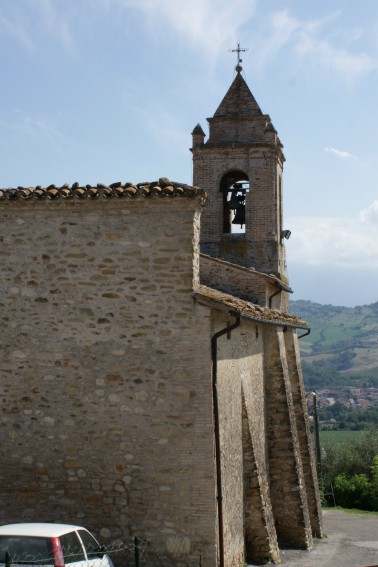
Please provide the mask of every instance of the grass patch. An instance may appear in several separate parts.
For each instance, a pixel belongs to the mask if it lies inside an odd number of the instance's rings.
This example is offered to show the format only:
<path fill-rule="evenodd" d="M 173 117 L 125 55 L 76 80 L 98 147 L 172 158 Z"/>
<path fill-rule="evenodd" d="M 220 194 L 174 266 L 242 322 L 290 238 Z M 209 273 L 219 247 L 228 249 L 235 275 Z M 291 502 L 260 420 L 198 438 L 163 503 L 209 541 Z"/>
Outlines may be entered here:
<path fill-rule="evenodd" d="M 364 430 L 351 431 L 353 430 L 320 430 L 320 441 L 331 441 L 337 443 L 344 443 L 348 441 L 356 439 L 356 440 L 364 434 Z"/>

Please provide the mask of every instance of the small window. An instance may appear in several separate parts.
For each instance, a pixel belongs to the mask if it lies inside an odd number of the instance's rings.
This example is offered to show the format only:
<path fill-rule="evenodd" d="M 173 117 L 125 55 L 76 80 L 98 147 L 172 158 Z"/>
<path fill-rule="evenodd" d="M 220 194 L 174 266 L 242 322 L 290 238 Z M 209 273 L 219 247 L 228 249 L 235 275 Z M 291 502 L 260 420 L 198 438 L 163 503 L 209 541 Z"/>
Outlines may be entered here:
<path fill-rule="evenodd" d="M 85 560 L 85 557 L 83 548 L 76 532 L 71 532 L 60 537 L 65 563 L 76 563 L 74 562 Z"/>

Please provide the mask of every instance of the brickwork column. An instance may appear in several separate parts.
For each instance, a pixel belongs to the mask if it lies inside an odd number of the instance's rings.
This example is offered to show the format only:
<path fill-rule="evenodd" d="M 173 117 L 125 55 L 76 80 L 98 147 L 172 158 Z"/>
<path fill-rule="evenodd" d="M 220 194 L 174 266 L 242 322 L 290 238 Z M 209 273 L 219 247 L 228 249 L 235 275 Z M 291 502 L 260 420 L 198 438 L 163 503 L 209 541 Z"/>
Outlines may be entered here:
<path fill-rule="evenodd" d="M 295 413 L 301 457 L 305 483 L 308 502 L 309 514 L 313 536 L 322 537 L 323 533 L 320 498 L 316 467 L 307 413 L 307 409 L 300 356 L 297 333 L 292 329 L 288 329 L 285 335 L 285 342 L 293 400 L 295 409 Z"/>
<path fill-rule="evenodd" d="M 300 451 L 289 371 L 286 353 L 284 334 L 281 329 L 268 326 L 265 330 L 265 368 L 266 372 L 267 436 L 268 458 L 272 506 L 275 519 L 278 540 L 280 545 L 307 549 L 312 547 L 312 538 Z"/>
<path fill-rule="evenodd" d="M 245 534 L 246 560 L 250 562 L 280 561 L 280 557 L 269 491 L 269 487 L 264 459 L 264 455 L 260 453 L 253 440 L 254 434 L 253 421 L 255 421 L 251 415 L 251 408 L 248 402 L 249 396 L 243 386 L 243 418 L 242 422 L 243 444 L 243 457 L 244 479 Z"/>

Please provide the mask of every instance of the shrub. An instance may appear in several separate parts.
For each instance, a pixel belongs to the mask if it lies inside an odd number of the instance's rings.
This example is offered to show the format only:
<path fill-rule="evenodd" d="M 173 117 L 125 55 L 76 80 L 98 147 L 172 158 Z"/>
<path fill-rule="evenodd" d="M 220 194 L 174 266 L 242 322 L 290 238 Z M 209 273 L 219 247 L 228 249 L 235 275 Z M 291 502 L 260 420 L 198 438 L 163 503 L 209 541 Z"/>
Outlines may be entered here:
<path fill-rule="evenodd" d="M 320 481 L 320 487 L 326 505 L 337 505 L 370 510 L 378 510 L 378 427 L 373 427 L 356 438 L 347 438 L 342 442 L 338 442 L 333 438 L 321 440 L 322 450 L 322 477 Z M 371 488 L 370 501 L 366 495 L 367 491 L 366 481 Z"/>
<path fill-rule="evenodd" d="M 363 510 L 368 510 L 372 511 L 376 509 L 377 501 L 377 491 L 375 485 L 369 481 L 369 478 L 364 474 L 356 474 L 350 477 L 345 474 L 336 476 L 334 486 L 334 494 L 337 505 L 347 508 L 355 508 Z"/>

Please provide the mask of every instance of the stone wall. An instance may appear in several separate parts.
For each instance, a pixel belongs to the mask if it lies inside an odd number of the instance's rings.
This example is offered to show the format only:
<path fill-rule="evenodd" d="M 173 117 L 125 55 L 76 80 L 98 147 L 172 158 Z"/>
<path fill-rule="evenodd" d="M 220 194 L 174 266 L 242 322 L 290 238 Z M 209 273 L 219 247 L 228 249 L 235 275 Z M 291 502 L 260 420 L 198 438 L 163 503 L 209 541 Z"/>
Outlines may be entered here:
<path fill-rule="evenodd" d="M 285 344 L 293 399 L 295 410 L 296 421 L 302 464 L 307 495 L 310 522 L 313 537 L 322 537 L 322 525 L 320 495 L 318 488 L 318 478 L 316 469 L 315 454 L 313 447 L 308 418 L 306 420 L 307 410 L 306 395 L 305 395 L 300 353 L 297 334 L 291 330 L 288 329 L 285 335 Z"/>
<path fill-rule="evenodd" d="M 226 304 L 212 296 L 204 304 L 196 303 L 192 294 L 200 280 L 199 258 L 200 200 L 177 196 L 125 199 L 0 201 L 0 291 L 2 416 L 0 421 L 3 499 L 2 522 L 59 521 L 83 524 L 106 540 L 129 540 L 134 535 L 160 544 L 161 553 L 178 565 L 217 565 L 218 551 L 211 347 L 211 336 L 235 321 Z M 242 319 L 239 327 L 218 339 L 217 365 L 223 498 L 225 566 L 234 567 L 246 561 L 279 560 L 278 544 L 310 548 L 313 535 L 321 535 L 320 505 L 314 476 L 297 340 L 292 328 L 283 333 L 284 326 Z M 268 277 L 201 255 L 202 269 L 211 285 L 239 296 L 263 293 L 262 284 Z"/>
<path fill-rule="evenodd" d="M 307 549 L 312 547 L 312 534 L 308 506 L 309 501 L 305 483 L 302 457 L 298 431 L 300 424 L 300 418 L 304 419 L 304 415 L 296 414 L 294 403 L 298 403 L 298 397 L 294 399 L 290 374 L 291 367 L 289 363 L 285 340 L 285 333 L 291 331 L 278 330 L 272 327 L 265 329 L 264 359 L 266 388 L 267 420 L 267 466 L 269 467 L 271 499 L 279 546 L 290 547 L 295 547 Z"/>
<path fill-rule="evenodd" d="M 2 503 L 1 522 L 40 521 L 62 521 L 82 524 L 95 531 L 102 539 L 128 539 L 135 534 L 143 538 L 171 542 L 180 536 L 186 559 L 195 564 L 214 565 L 216 547 L 210 341 L 210 312 L 195 305 L 192 294 L 193 284 L 198 278 L 199 204 L 192 198 L 156 198 L 147 199 L 4 202 L 0 203 L 0 248 L 1 266 L 0 289 L 2 415 L 1 420 Z"/>
<path fill-rule="evenodd" d="M 243 115 L 243 120 L 235 120 L 234 116 L 226 118 L 223 115 L 221 120 L 217 117 L 208 119 L 210 126 L 210 136 L 208 140 L 210 144 L 224 143 L 226 142 L 230 144 L 236 141 L 240 143 L 248 144 L 252 140 L 263 144 L 266 143 L 265 128 L 267 121 L 269 121 L 269 116 L 259 116 L 247 117 Z M 235 101 L 235 106 L 238 106 L 237 101 Z"/>
<path fill-rule="evenodd" d="M 247 561 L 265 561 L 279 558 L 279 554 L 270 499 L 268 470 L 266 464 L 267 437 L 264 368 L 264 329 L 262 325 L 241 321 L 240 327 L 218 339 L 218 388 L 221 431 L 221 449 L 223 493 L 224 533 L 227 565 L 239 565 Z M 214 314 L 214 332 L 222 329 L 235 321 L 230 315 Z"/>
<path fill-rule="evenodd" d="M 274 148 L 261 149 L 245 146 L 232 148 L 207 146 L 204 144 L 193 149 L 194 184 L 204 188 L 209 195 L 211 201 L 203 212 L 201 235 L 201 252 L 221 258 L 268 273 L 285 274 L 284 251 L 280 235 L 281 227 L 279 221 L 281 215 L 277 197 L 279 180 L 282 173 L 282 164 L 278 163 Z M 223 234 L 223 196 L 220 190 L 221 179 L 226 173 L 234 170 L 243 171 L 249 179 L 250 190 L 246 197 L 246 213 L 245 234 Z"/>
<path fill-rule="evenodd" d="M 239 297 L 256 304 L 263 305 L 267 305 L 269 296 L 278 291 L 275 287 L 267 282 L 261 275 L 255 273 L 251 270 L 211 257 L 202 254 L 200 257 L 200 273 L 201 283 L 230 294 Z"/>
<path fill-rule="evenodd" d="M 272 278 L 253 269 L 249 269 L 217 258 L 208 256 L 204 254 L 200 254 L 200 277 L 201 283 L 208 286 L 243 299 L 249 302 L 262 306 L 266 306 L 278 309 L 285 313 L 288 313 L 288 292 L 280 290 L 276 284 L 281 283 L 287 285 L 287 278 L 282 278 L 280 283 Z"/>
<path fill-rule="evenodd" d="M 319 495 L 316 485 L 316 473 L 313 469 L 313 457 L 305 411 L 305 397 L 300 385 L 299 372 L 295 369 L 297 337 L 294 330 L 281 328 L 273 325 L 249 322 L 241 320 L 239 327 L 217 339 L 217 373 L 221 438 L 221 462 L 223 493 L 224 535 L 225 557 L 226 565 L 238 565 L 244 562 L 278 561 L 280 556 L 278 545 L 285 547 L 312 548 L 312 535 L 322 537 Z M 223 329 L 235 321 L 230 314 L 213 312 L 213 333 Z"/>

